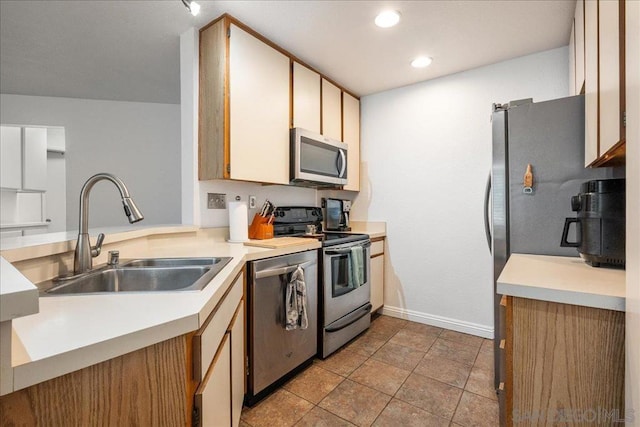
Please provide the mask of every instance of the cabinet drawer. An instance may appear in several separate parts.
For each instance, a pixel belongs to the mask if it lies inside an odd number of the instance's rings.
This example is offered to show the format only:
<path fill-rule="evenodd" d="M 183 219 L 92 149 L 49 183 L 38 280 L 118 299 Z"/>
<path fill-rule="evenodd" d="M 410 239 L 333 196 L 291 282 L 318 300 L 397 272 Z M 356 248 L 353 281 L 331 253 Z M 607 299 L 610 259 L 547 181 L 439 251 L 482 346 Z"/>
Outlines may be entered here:
<path fill-rule="evenodd" d="M 236 279 L 230 290 L 222 302 L 212 313 L 206 321 L 204 326 L 196 333 L 193 340 L 195 361 L 194 364 L 194 377 L 196 381 L 201 381 L 204 375 L 207 371 L 235 313 L 243 294 L 244 273 L 241 273 Z"/>
<path fill-rule="evenodd" d="M 232 422 L 231 403 L 231 379 L 230 375 L 231 365 L 231 346 L 229 338 L 229 334 L 223 334 L 223 339 L 214 361 L 201 385 L 197 389 L 195 395 L 195 405 L 198 411 L 200 420 L 199 426 L 230 426 Z"/>
<path fill-rule="evenodd" d="M 370 253 L 372 257 L 378 255 L 385 253 L 384 252 L 384 240 L 379 240 L 381 241 L 376 241 L 371 243 L 371 249 Z"/>

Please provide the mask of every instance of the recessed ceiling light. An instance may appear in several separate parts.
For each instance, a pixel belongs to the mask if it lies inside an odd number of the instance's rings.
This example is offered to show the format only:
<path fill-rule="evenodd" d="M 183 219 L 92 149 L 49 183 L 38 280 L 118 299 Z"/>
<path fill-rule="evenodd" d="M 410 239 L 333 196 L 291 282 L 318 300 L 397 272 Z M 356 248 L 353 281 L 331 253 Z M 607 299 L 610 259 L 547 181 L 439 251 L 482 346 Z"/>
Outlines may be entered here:
<path fill-rule="evenodd" d="M 383 28 L 387 28 L 391 27 L 395 25 L 399 22 L 400 18 L 400 14 L 398 11 L 390 10 L 380 12 L 375 19 L 375 24 L 379 27 Z"/>
<path fill-rule="evenodd" d="M 424 56 L 420 56 L 420 57 L 415 58 L 411 63 L 412 66 L 416 68 L 422 68 L 426 67 L 430 65 L 432 61 L 431 57 Z"/>

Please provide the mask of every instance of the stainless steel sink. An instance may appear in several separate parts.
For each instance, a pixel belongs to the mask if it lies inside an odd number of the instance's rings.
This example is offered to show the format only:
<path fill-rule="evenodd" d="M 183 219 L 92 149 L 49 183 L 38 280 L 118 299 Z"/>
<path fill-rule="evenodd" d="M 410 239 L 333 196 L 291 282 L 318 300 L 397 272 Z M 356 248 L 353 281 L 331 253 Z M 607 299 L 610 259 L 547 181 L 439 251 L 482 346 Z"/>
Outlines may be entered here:
<path fill-rule="evenodd" d="M 42 296 L 123 292 L 148 292 L 201 290 L 217 275 L 232 258 L 160 258 L 131 260 L 117 266 L 106 266 L 75 278 L 49 282 L 41 285 L 41 289 L 48 289 L 41 293 Z"/>
<path fill-rule="evenodd" d="M 176 267 L 199 266 L 208 266 L 220 264 L 226 265 L 231 258 L 158 258 L 136 259 L 123 262 L 119 267 Z"/>

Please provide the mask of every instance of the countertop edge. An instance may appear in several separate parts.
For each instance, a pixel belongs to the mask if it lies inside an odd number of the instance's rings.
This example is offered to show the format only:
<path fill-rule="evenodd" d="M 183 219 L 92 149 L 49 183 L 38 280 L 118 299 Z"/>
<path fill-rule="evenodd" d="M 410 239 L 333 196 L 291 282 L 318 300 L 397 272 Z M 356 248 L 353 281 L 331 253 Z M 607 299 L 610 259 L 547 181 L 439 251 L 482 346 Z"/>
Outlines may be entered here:
<path fill-rule="evenodd" d="M 37 313 L 39 309 L 38 289 L 29 280 L 4 258 L 0 256 L 0 268 L 2 279 L 0 282 L 0 320 L 2 322 L 29 315 Z"/>
<path fill-rule="evenodd" d="M 519 254 L 512 254 L 497 281 L 496 293 L 517 297 L 619 311 L 625 311 L 626 306 L 625 291 L 625 272 L 617 269 L 598 268 L 592 267 L 583 262 L 580 258 L 543 255 Z"/>

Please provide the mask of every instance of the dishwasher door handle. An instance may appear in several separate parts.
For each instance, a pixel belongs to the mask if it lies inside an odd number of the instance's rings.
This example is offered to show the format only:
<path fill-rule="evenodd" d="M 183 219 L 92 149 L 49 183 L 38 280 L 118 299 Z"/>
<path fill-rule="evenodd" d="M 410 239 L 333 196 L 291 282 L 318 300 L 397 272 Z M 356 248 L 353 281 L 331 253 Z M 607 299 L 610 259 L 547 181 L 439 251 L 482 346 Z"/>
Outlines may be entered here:
<path fill-rule="evenodd" d="M 317 263 L 315 260 L 299 264 L 288 266 L 270 269 L 258 271 L 254 271 L 254 278 L 259 279 L 287 274 L 288 274 L 294 271 L 299 267 L 306 268 Z"/>

